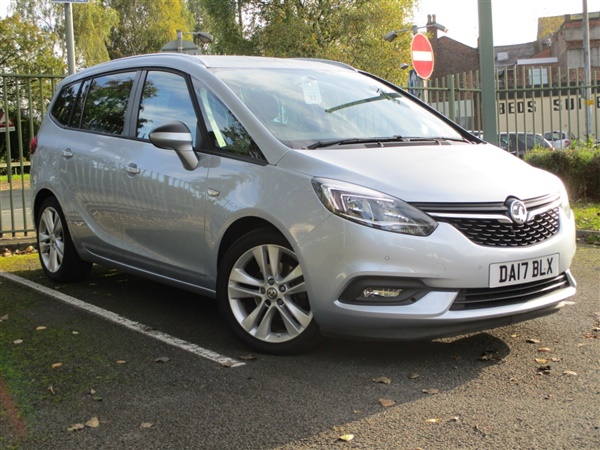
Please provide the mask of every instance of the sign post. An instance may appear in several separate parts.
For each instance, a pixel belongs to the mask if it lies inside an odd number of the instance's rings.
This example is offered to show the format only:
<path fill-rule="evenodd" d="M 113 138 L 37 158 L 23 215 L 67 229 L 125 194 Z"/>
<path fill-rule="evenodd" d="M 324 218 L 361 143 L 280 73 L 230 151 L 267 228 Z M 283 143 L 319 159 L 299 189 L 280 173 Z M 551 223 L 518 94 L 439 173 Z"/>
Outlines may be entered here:
<path fill-rule="evenodd" d="M 413 66 L 418 76 L 425 80 L 430 78 L 433 72 L 434 66 L 434 56 L 431 44 L 427 37 L 423 33 L 418 33 L 413 36 L 411 47 L 411 54 Z"/>
<path fill-rule="evenodd" d="M 418 33 L 413 36 L 411 47 L 411 57 L 413 66 L 417 74 L 423 81 L 423 85 L 424 89 L 423 94 L 423 99 L 426 103 L 428 102 L 427 81 L 432 75 L 434 67 L 434 56 L 431 44 L 428 38 L 423 33 Z"/>
<path fill-rule="evenodd" d="M 72 7 L 71 3 L 80 3 L 87 4 L 89 0 L 50 0 L 54 3 L 64 3 L 65 19 L 66 47 L 67 51 L 68 75 L 75 73 L 75 61 L 74 38 L 73 24 Z"/>

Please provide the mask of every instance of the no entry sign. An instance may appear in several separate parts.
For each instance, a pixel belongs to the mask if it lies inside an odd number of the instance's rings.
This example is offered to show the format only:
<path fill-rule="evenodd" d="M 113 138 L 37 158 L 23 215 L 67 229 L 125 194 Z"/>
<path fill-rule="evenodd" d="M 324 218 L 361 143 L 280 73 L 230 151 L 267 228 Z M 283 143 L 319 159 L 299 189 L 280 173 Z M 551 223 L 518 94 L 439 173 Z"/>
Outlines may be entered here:
<path fill-rule="evenodd" d="M 427 37 L 423 33 L 419 33 L 414 36 L 411 45 L 411 54 L 413 66 L 420 78 L 427 79 L 432 75 L 434 65 L 434 58 L 432 46 Z"/>

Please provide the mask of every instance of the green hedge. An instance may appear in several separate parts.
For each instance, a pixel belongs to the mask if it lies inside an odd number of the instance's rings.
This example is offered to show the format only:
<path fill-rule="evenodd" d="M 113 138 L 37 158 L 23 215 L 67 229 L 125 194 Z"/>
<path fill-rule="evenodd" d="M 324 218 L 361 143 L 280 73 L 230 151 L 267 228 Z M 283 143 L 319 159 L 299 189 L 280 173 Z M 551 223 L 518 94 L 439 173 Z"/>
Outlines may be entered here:
<path fill-rule="evenodd" d="M 550 151 L 542 149 L 536 149 L 526 154 L 524 160 L 531 165 L 548 171 L 558 176 L 564 183 L 572 201 L 581 201 L 600 202 L 600 148 L 594 147 L 577 147 L 572 149 Z"/>

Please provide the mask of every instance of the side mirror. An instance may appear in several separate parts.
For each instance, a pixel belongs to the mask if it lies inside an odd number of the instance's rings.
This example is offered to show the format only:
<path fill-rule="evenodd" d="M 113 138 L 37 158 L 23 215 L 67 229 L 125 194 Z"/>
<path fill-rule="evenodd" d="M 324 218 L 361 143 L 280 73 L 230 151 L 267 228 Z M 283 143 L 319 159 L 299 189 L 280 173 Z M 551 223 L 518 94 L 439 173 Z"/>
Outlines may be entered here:
<path fill-rule="evenodd" d="M 149 137 L 152 144 L 159 148 L 163 149 L 174 150 L 178 156 L 186 170 L 193 170 L 197 167 L 199 160 L 193 149 L 192 142 L 192 136 L 190 130 L 183 122 L 175 121 L 155 128 L 150 132 Z"/>

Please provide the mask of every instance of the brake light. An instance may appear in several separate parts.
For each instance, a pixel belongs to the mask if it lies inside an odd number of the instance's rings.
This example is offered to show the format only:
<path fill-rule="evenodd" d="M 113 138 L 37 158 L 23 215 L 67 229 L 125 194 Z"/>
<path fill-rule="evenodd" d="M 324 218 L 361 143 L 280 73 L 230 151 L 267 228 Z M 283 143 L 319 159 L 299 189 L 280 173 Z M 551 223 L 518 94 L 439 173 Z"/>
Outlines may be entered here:
<path fill-rule="evenodd" d="M 32 138 L 29 145 L 30 155 L 34 155 L 37 149 L 37 136 Z"/>

